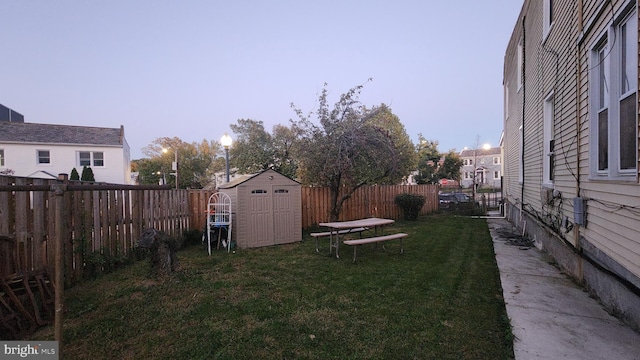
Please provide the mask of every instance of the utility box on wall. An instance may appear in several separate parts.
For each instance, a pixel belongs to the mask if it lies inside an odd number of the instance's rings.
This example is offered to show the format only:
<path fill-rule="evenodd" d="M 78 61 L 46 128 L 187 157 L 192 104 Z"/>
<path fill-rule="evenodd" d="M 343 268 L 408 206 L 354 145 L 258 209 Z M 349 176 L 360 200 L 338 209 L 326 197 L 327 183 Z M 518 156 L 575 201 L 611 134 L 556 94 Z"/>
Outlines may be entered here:
<path fill-rule="evenodd" d="M 273 170 L 267 170 L 260 173 L 241 177 L 218 187 L 218 192 L 229 194 L 232 204 L 234 230 L 232 236 L 239 248 L 247 248 L 268 246 L 302 241 L 302 217 L 301 184 Z"/>
<path fill-rule="evenodd" d="M 582 226 L 586 225 L 586 199 L 585 199 L 581 197 L 575 197 L 577 198 L 573 198 L 574 218 L 574 222 L 576 225 L 580 225 Z"/>

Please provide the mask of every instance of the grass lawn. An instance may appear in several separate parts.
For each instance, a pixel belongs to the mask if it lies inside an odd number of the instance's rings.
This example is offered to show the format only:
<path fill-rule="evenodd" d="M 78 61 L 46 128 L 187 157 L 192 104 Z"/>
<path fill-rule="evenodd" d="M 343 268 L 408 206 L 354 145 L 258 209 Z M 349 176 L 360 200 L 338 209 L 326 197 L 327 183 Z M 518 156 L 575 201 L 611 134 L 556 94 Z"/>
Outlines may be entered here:
<path fill-rule="evenodd" d="M 148 277 L 149 263 L 144 261 L 67 290 L 64 296 L 66 308 L 62 349 L 64 359 L 407 359 L 513 359 L 512 337 L 505 308 L 491 239 L 485 220 L 439 215 L 420 217 L 416 222 L 398 221 L 386 232 L 406 232 L 410 236 L 404 240 L 404 254 L 400 255 L 398 241 L 387 242 L 387 252 L 372 244 L 359 247 L 357 263 L 352 263 L 352 247 L 341 245 L 341 259 L 328 256 L 328 240 L 321 240 L 322 255 L 315 252 L 315 242 L 306 232 L 302 243 L 237 251 L 236 255 L 220 251 L 208 256 L 205 247 L 193 246 L 178 253 L 183 271 L 161 282 Z M 33 340 L 53 340 L 53 326 L 32 335 Z"/>

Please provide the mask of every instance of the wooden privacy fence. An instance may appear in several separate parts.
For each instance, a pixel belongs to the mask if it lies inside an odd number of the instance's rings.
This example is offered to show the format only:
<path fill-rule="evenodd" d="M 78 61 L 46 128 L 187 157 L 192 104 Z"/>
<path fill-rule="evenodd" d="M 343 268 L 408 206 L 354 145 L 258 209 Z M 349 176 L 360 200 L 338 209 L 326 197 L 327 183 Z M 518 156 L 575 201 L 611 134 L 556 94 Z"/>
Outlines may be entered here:
<path fill-rule="evenodd" d="M 0 176 L 0 272 L 1 276 L 47 268 L 53 264 L 51 242 L 55 235 L 56 223 L 60 220 L 63 232 L 66 280 L 68 286 L 82 279 L 87 265 L 115 258 L 129 257 L 143 229 L 152 227 L 178 237 L 187 229 L 203 230 L 205 225 L 205 214 L 208 197 L 215 191 L 193 190 L 173 190 L 167 187 L 87 184 L 76 182 L 64 182 L 63 200 L 64 208 L 56 211 L 52 186 L 61 184 L 55 180 L 49 180 Z M 425 195 L 426 201 L 421 214 L 431 213 L 438 210 L 438 185 L 383 185 L 361 187 L 344 203 L 340 215 L 340 220 L 349 220 L 369 217 L 402 218 L 402 211 L 394 202 L 395 196 L 402 193 Z M 305 228 L 329 220 L 330 204 L 330 193 L 327 187 L 302 187 L 302 223 Z"/>
<path fill-rule="evenodd" d="M 395 196 L 404 193 L 416 194 L 425 196 L 426 200 L 420 214 L 428 214 L 438 210 L 438 185 L 377 185 L 375 186 L 365 186 L 358 189 L 344 203 L 340 212 L 338 221 L 345 221 L 370 217 L 398 219 L 402 217 L 402 210 L 395 202 Z M 321 222 L 329 221 L 331 207 L 329 187 L 302 187 L 302 219 L 303 227 L 313 226 Z"/>
<path fill-rule="evenodd" d="M 367 186 L 359 188 L 344 204 L 340 214 L 339 220 L 350 220 L 369 217 L 380 217 L 397 219 L 402 217 L 402 211 L 394 202 L 396 195 L 403 193 L 419 194 L 425 196 L 426 201 L 420 214 L 428 214 L 438 210 L 438 185 L 381 185 L 379 186 Z M 330 206 L 330 192 L 328 187 L 302 187 L 302 227 L 306 228 L 329 220 Z M 191 223 L 194 229 L 203 230 L 205 226 L 207 203 L 208 197 L 216 191 L 189 190 L 189 203 L 192 216 Z"/>
<path fill-rule="evenodd" d="M 172 190 L 166 186 L 144 186 L 84 184 L 77 182 L 0 176 L 0 276 L 4 277 L 44 269 L 52 270 L 54 252 L 53 245 L 57 229 L 62 232 L 65 275 L 65 282 L 69 286 L 81 280 L 88 266 L 92 266 L 91 270 L 99 272 L 116 261 L 120 261 L 132 256 L 132 251 L 143 229 L 153 227 L 173 236 L 181 236 L 183 231 L 190 228 L 190 212 L 188 204 L 187 190 Z M 62 208 L 56 209 L 56 196 L 62 196 Z"/>

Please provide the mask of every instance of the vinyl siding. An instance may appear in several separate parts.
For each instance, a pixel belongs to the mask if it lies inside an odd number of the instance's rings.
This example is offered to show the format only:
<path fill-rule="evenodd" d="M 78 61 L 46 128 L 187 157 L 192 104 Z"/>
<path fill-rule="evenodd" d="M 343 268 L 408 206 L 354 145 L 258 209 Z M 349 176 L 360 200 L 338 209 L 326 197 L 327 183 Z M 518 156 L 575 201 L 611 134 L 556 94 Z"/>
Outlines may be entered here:
<path fill-rule="evenodd" d="M 617 274 L 636 285 L 640 277 L 640 186 L 637 175 L 634 181 L 595 180 L 590 178 L 590 129 L 589 99 L 590 79 L 590 50 L 610 25 L 613 18 L 630 2 L 618 0 L 607 1 L 595 0 L 554 0 L 556 18 L 550 32 L 543 40 L 543 0 L 526 0 L 506 50 L 503 82 L 510 85 L 507 93 L 509 108 L 505 109 L 504 130 L 504 179 L 506 199 L 509 203 L 530 213 L 532 217 L 552 210 L 574 222 L 573 198 L 579 196 L 587 199 L 587 224 L 572 230 L 563 229 L 553 235 L 579 249 L 583 241 L 588 243 L 631 274 Z M 544 100 L 552 90 L 555 102 L 555 176 L 552 189 L 560 192 L 562 201 L 553 205 L 555 209 L 544 203 L 542 180 L 544 161 Z M 523 18 L 526 38 L 524 88 L 517 90 L 517 46 L 523 36 Z M 520 151 L 520 127 L 524 121 L 524 184 L 519 183 Z M 523 119 L 523 101 L 525 105 Z"/>

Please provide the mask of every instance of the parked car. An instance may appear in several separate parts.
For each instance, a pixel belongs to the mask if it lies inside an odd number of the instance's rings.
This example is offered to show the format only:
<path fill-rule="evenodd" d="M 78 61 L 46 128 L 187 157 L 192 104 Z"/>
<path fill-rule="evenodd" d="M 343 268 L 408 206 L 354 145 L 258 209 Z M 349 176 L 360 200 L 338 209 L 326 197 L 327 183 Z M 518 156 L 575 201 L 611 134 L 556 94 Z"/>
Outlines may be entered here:
<path fill-rule="evenodd" d="M 451 193 L 439 193 L 439 203 L 441 208 L 448 208 L 452 204 L 457 205 L 467 203 L 472 203 L 473 199 L 465 193 L 457 192 Z M 479 206 L 479 202 L 476 202 L 476 205 Z"/>

